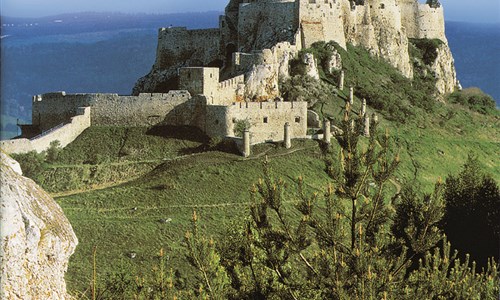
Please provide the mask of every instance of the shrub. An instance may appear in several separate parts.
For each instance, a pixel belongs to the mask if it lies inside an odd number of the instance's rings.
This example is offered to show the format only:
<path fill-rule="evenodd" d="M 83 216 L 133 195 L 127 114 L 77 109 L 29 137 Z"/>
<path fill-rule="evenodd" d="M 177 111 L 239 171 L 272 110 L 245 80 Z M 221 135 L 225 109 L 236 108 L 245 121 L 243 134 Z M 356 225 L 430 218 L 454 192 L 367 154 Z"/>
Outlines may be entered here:
<path fill-rule="evenodd" d="M 50 163 L 52 163 L 56 162 L 62 149 L 60 146 L 60 142 L 57 140 L 50 142 L 50 146 L 46 151 L 46 161 Z"/>
<path fill-rule="evenodd" d="M 468 88 L 461 91 L 457 91 L 449 95 L 448 100 L 450 103 L 454 103 L 459 104 L 465 106 L 474 111 L 484 114 L 492 114 L 497 113 L 496 104 L 492 97 L 486 94 L 478 88 Z"/>
<path fill-rule="evenodd" d="M 251 127 L 251 125 L 248 119 L 245 119 L 241 120 L 236 120 L 234 124 L 234 132 L 235 136 L 239 137 L 243 137 L 243 134 L 246 129 L 248 129 L 248 131 Z"/>
<path fill-rule="evenodd" d="M 24 176 L 28 177 L 38 182 L 42 173 L 46 169 L 45 157 L 45 153 L 39 153 L 35 151 L 31 151 L 24 154 L 12 154 L 12 156 L 15 160 L 19 162 Z"/>

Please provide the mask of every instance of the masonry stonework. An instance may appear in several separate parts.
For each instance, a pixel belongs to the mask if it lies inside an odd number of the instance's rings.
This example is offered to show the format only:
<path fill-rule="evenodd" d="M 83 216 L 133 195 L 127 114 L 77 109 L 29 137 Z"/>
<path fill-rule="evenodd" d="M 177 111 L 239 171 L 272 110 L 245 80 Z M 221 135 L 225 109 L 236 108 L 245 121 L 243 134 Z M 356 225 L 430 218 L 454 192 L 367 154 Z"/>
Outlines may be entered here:
<path fill-rule="evenodd" d="M 235 136 L 234 127 L 238 121 L 250 122 L 249 135 L 252 144 L 270 141 L 283 141 L 286 123 L 290 138 L 306 138 L 308 115 L 306 102 L 292 102 L 282 101 L 278 83 L 290 76 L 289 67 L 290 60 L 297 57 L 299 51 L 319 41 L 334 41 L 346 49 L 347 43 L 363 46 L 374 56 L 383 58 L 407 77 L 413 77 L 413 68 L 408 52 L 409 38 L 435 38 L 443 41 L 435 63 L 431 68 L 437 76 L 437 89 L 442 94 L 452 92 L 456 84 L 456 73 L 444 32 L 443 8 L 421 4 L 416 0 L 365 0 L 362 6 L 348 0 L 230 0 L 224 15 L 219 18 L 219 28 L 196 30 L 179 27 L 160 28 L 158 35 L 157 57 L 151 72 L 137 81 L 131 97 L 114 94 L 68 94 L 61 92 L 38 95 L 33 98 L 32 125 L 24 127 L 26 136 L 36 130 L 44 135 L 31 140 L 23 139 L 2 143 L 2 147 L 16 151 L 45 150 L 50 140 L 58 139 L 66 145 L 87 127 L 103 125 L 129 126 L 185 125 L 198 127 L 211 137 L 229 137 L 242 145 L 243 141 Z M 339 53 L 330 63 L 332 69 L 343 71 Z M 318 78 L 314 57 L 308 57 L 311 76 Z M 352 105 L 353 93 L 351 88 L 349 99 Z M 318 123 L 317 117 L 309 123 Z M 338 86 L 343 87 L 342 79 Z"/>

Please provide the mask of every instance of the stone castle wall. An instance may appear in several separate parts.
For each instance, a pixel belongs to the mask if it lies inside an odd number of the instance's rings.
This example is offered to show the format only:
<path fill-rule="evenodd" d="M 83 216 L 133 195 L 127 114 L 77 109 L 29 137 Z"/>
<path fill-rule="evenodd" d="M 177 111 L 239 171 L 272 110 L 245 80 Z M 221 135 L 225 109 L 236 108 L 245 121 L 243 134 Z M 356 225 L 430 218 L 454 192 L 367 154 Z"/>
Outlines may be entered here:
<path fill-rule="evenodd" d="M 249 52 L 256 50 L 268 49 L 272 47 L 277 43 L 287 41 L 293 43 L 296 31 L 294 10 L 295 12 L 295 4 L 293 0 L 288 1 L 257 1 L 250 3 L 244 3 L 239 6 L 238 27 L 238 51 L 245 52 Z"/>
<path fill-rule="evenodd" d="M 406 32 L 409 38 L 425 38 L 434 39 L 434 38 L 442 40 L 443 42 L 447 42 L 445 32 L 444 11 L 442 6 L 438 8 L 433 8 L 426 4 L 422 4 L 417 1 L 411 0 L 399 0 L 399 5 L 401 9 L 402 23 L 406 30 Z"/>
<path fill-rule="evenodd" d="M 341 1 L 333 0 L 296 0 L 296 14 L 300 28 L 302 32 L 302 47 L 306 48 L 311 46 L 314 42 L 321 41 L 336 41 L 341 47 L 346 48 L 346 41 L 344 29 L 344 9 Z"/>
<path fill-rule="evenodd" d="M 240 75 L 221 82 L 218 85 L 218 89 L 216 97 L 211 98 L 212 101 L 208 104 L 226 105 L 230 104 L 234 102 L 239 102 L 243 101 L 245 85 L 245 75 Z"/>
<path fill-rule="evenodd" d="M 212 97 L 216 96 L 218 88 L 219 80 L 219 68 L 195 67 L 188 67 L 179 69 L 179 89 L 189 91 L 192 95 L 196 95 L 201 94 Z"/>
<path fill-rule="evenodd" d="M 208 136 L 224 136 L 235 137 L 234 127 L 237 122 L 243 120 L 247 120 L 250 124 L 251 143 L 254 144 L 270 141 L 279 141 L 283 140 L 284 134 L 284 125 L 288 122 L 291 126 L 291 138 L 305 138 L 307 131 L 307 102 L 278 102 L 246 102 L 235 103 L 229 106 L 207 106 L 207 120 L 206 127 Z"/>
<path fill-rule="evenodd" d="M 91 125 L 91 107 L 80 107 L 75 110 L 76 115 L 70 119 L 70 121 L 62 126 L 56 127 L 31 139 L 16 139 L 0 142 L 0 148 L 7 153 L 24 153 L 32 151 L 41 152 L 48 149 L 52 141 L 59 141 L 61 147 L 64 147 L 75 140 L 81 133 Z"/>
<path fill-rule="evenodd" d="M 91 119 L 92 125 L 138 126 L 150 126 L 160 124 L 187 125 L 193 122 L 192 108 L 196 106 L 195 99 L 191 97 L 188 91 L 171 91 L 167 93 L 144 93 L 137 96 L 120 96 L 116 94 L 79 94 L 51 93 L 35 96 L 35 100 L 33 104 L 33 125 L 40 125 L 40 130 L 44 131 L 70 121 L 69 120 L 75 115 L 79 107 L 88 106 L 92 106 L 91 115 Z"/>
<path fill-rule="evenodd" d="M 219 58 L 220 29 L 187 30 L 185 27 L 173 27 L 171 28 L 162 28 L 159 30 L 157 52 L 155 67 L 160 69 L 179 64 L 188 61 L 190 66 L 202 66 L 207 65 Z"/>

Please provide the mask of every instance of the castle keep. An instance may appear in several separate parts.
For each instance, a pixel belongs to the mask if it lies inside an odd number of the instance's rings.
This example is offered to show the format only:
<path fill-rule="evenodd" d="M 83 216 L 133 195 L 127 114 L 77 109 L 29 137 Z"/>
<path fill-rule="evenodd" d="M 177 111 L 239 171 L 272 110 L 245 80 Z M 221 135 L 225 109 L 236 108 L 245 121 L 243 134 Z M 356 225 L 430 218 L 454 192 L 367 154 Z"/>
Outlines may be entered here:
<path fill-rule="evenodd" d="M 90 126 L 108 125 L 127 126 L 183 125 L 198 127 L 211 137 L 237 137 L 236 124 L 242 121 L 251 126 L 243 136 L 248 136 L 252 144 L 266 142 L 306 137 L 308 119 L 307 102 L 288 102 L 280 96 L 279 81 L 289 77 L 289 63 L 300 51 L 318 41 L 335 41 L 344 49 L 348 43 L 365 47 L 375 56 L 385 59 L 407 77 L 413 77 L 413 69 L 408 52 L 408 38 L 429 38 L 443 40 L 434 67 L 438 80 L 437 87 L 440 93 L 445 94 L 455 90 L 456 78 L 452 56 L 446 42 L 442 7 L 432 7 L 414 0 L 230 0 L 219 22 L 219 28 L 199 30 L 176 27 L 159 29 L 156 60 L 150 73 L 137 81 L 131 97 L 112 94 L 67 94 L 62 91 L 33 97 L 32 124 L 22 126 L 23 138 L 2 142 L 1 147 L 8 152 L 44 151 L 56 138 L 64 147 Z M 306 62 L 314 72 L 315 60 L 310 56 Z M 332 66 L 341 69 L 332 57 Z"/>

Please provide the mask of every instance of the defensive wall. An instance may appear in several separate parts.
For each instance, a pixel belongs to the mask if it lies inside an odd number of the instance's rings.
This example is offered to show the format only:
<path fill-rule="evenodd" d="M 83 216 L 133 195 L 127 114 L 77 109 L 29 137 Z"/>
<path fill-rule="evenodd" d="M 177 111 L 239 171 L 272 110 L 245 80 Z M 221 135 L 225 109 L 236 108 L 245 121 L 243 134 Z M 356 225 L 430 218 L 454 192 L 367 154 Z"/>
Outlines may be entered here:
<path fill-rule="evenodd" d="M 116 94 L 67 94 L 63 92 L 43 94 L 34 97 L 32 115 L 33 125 L 39 125 L 40 131 L 45 131 L 68 121 L 76 114 L 78 107 L 91 106 L 91 121 L 93 125 L 136 126 L 151 126 L 160 124 L 189 125 L 194 122 L 196 116 L 193 112 L 196 106 L 196 98 L 191 97 L 188 91 L 171 91 L 167 93 L 144 93 L 137 96 L 120 96 Z"/>
<path fill-rule="evenodd" d="M 219 68 L 214 68 L 189 67 L 179 69 L 179 89 L 186 90 L 193 95 L 204 95 L 207 99 L 209 105 L 226 105 L 236 101 L 243 101 L 245 79 L 245 75 L 241 75 L 219 82 Z"/>
<path fill-rule="evenodd" d="M 279 141 L 283 140 L 285 123 L 289 123 L 291 128 L 291 138 L 305 138 L 307 131 L 307 102 L 290 102 L 275 101 L 271 102 L 241 102 L 226 106 L 207 105 L 206 110 L 206 123 L 205 132 L 210 136 L 224 136 L 235 137 L 234 126 L 240 121 L 248 121 L 250 125 L 251 143 L 254 144 L 270 141 Z"/>
<path fill-rule="evenodd" d="M 181 64 L 189 60 L 189 66 L 205 66 L 219 59 L 220 33 L 220 29 L 211 29 L 189 30 L 185 27 L 174 27 L 170 28 L 159 28 L 158 41 L 156 60 L 155 66 L 158 68 L 167 68 L 167 67 Z"/>
<path fill-rule="evenodd" d="M 91 125 L 91 111 L 90 107 L 80 107 L 75 110 L 76 115 L 70 119 L 69 123 L 59 125 L 31 139 L 23 138 L 4 141 L 0 141 L 0 148 L 7 153 L 24 153 L 32 151 L 41 152 L 48 149 L 52 141 L 59 141 L 61 147 L 64 147 L 73 141 L 86 129 Z"/>
<path fill-rule="evenodd" d="M 399 0 L 399 4 L 401 9 L 402 23 L 405 28 L 409 38 L 420 38 L 439 39 L 447 43 L 445 32 L 444 11 L 442 6 L 434 8 L 426 4 L 418 3 L 418 1 L 410 0 Z"/>
<path fill-rule="evenodd" d="M 250 52 L 253 50 L 268 49 L 272 47 L 277 43 L 286 41 L 293 42 L 297 28 L 295 25 L 295 2 L 292 0 L 286 1 L 263 1 L 247 3 L 242 3 L 239 8 L 238 25 L 238 51 L 243 52 Z"/>
<path fill-rule="evenodd" d="M 302 35 L 302 47 L 306 48 L 311 46 L 314 42 L 321 41 L 336 41 L 341 47 L 346 48 L 346 41 L 344 29 L 344 20 L 343 18 L 345 10 L 342 6 L 342 1 L 334 0 L 297 0 L 296 3 L 295 14 L 299 24 Z"/>

